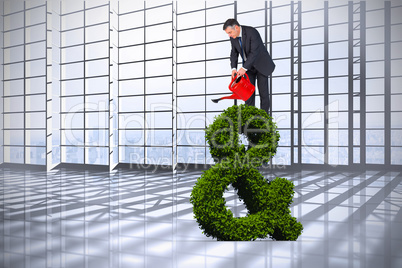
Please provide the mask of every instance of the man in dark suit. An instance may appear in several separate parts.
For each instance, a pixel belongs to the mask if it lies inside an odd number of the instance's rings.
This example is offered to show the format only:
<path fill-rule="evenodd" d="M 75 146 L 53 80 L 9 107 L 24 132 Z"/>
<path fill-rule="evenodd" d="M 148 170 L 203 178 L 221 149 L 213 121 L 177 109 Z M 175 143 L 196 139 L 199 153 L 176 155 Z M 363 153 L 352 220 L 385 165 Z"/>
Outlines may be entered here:
<path fill-rule="evenodd" d="M 232 79 L 235 75 L 240 76 L 246 73 L 249 77 L 252 84 L 255 85 L 256 78 L 261 102 L 261 109 L 265 110 L 269 114 L 270 105 L 268 76 L 274 71 L 275 65 L 263 42 L 259 33 L 255 28 L 248 26 L 240 25 L 236 19 L 228 19 L 223 26 L 223 30 L 229 35 L 231 43 L 231 50 L 230 59 L 232 70 Z M 245 103 L 251 106 L 255 106 L 255 92 Z M 239 53 L 243 59 L 241 68 L 237 70 L 238 60 Z"/>

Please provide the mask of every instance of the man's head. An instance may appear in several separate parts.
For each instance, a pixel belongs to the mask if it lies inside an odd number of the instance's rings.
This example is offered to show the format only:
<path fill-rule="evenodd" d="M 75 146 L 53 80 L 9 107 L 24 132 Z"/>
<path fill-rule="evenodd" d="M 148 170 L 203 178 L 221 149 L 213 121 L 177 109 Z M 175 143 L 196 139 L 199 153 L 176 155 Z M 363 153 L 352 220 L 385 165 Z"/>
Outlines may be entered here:
<path fill-rule="evenodd" d="M 232 38 L 237 38 L 240 34 L 240 25 L 236 19 L 229 19 L 224 23 L 223 28 L 223 30 Z"/>

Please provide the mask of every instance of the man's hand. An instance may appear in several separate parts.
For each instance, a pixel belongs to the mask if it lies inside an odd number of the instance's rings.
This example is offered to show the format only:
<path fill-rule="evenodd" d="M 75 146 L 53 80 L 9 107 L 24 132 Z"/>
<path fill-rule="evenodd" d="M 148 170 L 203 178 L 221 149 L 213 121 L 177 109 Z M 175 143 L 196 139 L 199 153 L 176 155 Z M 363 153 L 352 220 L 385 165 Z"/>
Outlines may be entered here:
<path fill-rule="evenodd" d="M 246 72 L 246 70 L 242 68 L 240 68 L 237 72 L 237 76 L 243 76 Z"/>
<path fill-rule="evenodd" d="M 232 75 L 231 76 L 233 80 L 236 76 L 237 72 L 234 68 L 232 71 Z"/>

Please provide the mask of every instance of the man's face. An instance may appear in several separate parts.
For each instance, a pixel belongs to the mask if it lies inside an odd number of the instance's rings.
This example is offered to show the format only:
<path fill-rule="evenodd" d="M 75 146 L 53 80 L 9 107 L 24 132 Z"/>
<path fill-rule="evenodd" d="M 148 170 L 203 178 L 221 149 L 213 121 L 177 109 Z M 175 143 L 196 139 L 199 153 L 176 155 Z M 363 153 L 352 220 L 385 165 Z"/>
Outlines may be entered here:
<path fill-rule="evenodd" d="M 225 29 L 225 31 L 229 36 L 229 37 L 233 38 L 237 38 L 239 36 L 240 32 L 240 27 L 236 25 L 233 28 L 231 27 L 230 26 Z"/>

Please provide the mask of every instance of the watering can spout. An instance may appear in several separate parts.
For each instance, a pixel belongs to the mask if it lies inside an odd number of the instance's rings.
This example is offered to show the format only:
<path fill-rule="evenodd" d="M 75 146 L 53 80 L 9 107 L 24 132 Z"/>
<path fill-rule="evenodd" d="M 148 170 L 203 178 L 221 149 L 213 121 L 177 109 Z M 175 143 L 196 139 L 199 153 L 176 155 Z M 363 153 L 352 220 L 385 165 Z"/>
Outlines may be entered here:
<path fill-rule="evenodd" d="M 212 99 L 213 102 L 216 103 L 223 99 L 240 99 L 244 101 L 247 101 L 255 91 L 255 86 L 251 83 L 247 74 L 244 75 L 246 76 L 242 76 L 234 77 L 232 80 L 229 85 L 229 90 L 233 92 L 233 94 L 229 96 L 227 96 L 217 99 Z"/>

